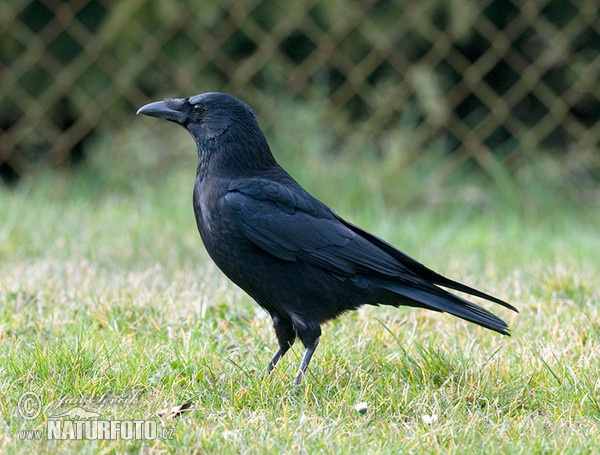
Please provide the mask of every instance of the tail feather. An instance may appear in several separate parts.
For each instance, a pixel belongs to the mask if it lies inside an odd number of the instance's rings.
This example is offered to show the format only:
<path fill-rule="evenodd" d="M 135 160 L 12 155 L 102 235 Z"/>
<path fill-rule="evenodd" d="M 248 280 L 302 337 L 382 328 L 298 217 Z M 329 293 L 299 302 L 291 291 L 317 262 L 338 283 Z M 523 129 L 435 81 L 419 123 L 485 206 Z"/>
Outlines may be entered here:
<path fill-rule="evenodd" d="M 487 300 L 501 305 L 513 311 L 518 313 L 518 311 L 515 307 L 504 301 L 498 298 L 458 282 L 454 281 L 436 273 L 437 272 L 431 272 L 437 276 L 432 277 L 431 281 L 439 285 L 462 292 L 478 297 L 482 298 Z"/>
<path fill-rule="evenodd" d="M 448 313 L 502 334 L 510 336 L 509 327 L 503 320 L 499 318 L 489 311 L 465 299 L 432 285 L 423 284 L 419 287 L 400 283 L 396 281 L 378 280 L 373 280 L 382 288 L 397 294 L 401 298 L 410 300 L 414 305 L 436 311 Z"/>
<path fill-rule="evenodd" d="M 336 215 L 338 220 L 349 228 L 386 252 L 395 258 L 413 274 L 426 282 L 428 282 L 479 297 L 499 304 L 518 313 L 518 311 L 515 307 L 500 299 L 468 286 L 445 277 L 427 267 L 401 251 L 386 241 L 374 235 L 343 219 Z M 446 292 L 447 296 L 451 296 L 461 301 L 469 303 L 469 305 L 474 306 L 473 304 L 452 294 Z M 440 291 L 442 289 L 434 288 Z"/>

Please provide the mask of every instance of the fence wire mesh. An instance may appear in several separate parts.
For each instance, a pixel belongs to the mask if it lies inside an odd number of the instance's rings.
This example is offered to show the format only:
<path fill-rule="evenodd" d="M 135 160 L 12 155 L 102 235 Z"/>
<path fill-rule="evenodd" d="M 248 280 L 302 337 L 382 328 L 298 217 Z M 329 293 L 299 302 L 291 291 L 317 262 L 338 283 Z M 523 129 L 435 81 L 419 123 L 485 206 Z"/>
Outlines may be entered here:
<path fill-rule="evenodd" d="M 600 175 L 600 5 L 597 0 L 353 0 L 301 0 L 288 3 L 274 0 L 205 0 L 201 2 L 168 0 L 34 0 L 10 0 L 0 3 L 0 173 L 5 180 L 23 175 L 40 163 L 60 164 L 82 157 L 87 138 L 111 128 L 123 128 L 123 120 L 145 101 L 163 96 L 185 96 L 205 91 L 224 90 L 249 101 L 260 115 L 262 125 L 268 128 L 281 106 L 293 99 L 321 103 L 325 126 L 335 132 L 339 150 L 351 144 L 376 148 L 388 131 L 400 131 L 408 155 L 434 149 L 464 161 L 487 163 L 492 159 L 513 168 L 539 154 L 548 154 L 565 163 L 579 163 L 594 180 Z"/>

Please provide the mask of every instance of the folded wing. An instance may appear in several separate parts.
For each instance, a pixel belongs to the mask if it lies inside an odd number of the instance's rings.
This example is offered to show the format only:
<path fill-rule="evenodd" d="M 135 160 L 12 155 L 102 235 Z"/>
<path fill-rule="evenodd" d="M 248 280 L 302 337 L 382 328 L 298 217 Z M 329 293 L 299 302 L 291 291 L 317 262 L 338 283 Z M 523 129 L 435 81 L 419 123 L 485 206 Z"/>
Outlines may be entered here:
<path fill-rule="evenodd" d="M 503 321 L 488 311 L 437 286 L 438 285 L 457 290 L 495 302 L 516 311 L 514 307 L 499 299 L 445 277 L 433 271 L 381 239 L 345 221 L 309 194 L 293 181 L 281 183 L 269 179 L 253 179 L 233 180 L 225 200 L 237 215 L 245 234 L 251 242 L 277 258 L 287 261 L 303 261 L 327 271 L 341 278 L 360 275 L 368 279 L 370 284 L 402 296 L 409 304 L 452 314 L 504 334 L 508 334 L 508 327 Z"/>

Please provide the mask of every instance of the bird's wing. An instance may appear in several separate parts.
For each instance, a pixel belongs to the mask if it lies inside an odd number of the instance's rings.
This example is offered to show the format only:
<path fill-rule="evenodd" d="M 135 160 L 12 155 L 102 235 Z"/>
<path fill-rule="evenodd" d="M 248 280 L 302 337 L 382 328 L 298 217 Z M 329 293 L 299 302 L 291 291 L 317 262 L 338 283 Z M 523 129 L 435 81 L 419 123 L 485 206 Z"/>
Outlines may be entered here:
<path fill-rule="evenodd" d="M 259 179 L 246 179 L 237 181 L 233 181 L 225 200 L 238 216 L 245 235 L 256 245 L 280 259 L 290 261 L 302 260 L 314 265 L 322 267 L 336 274 L 349 276 L 358 273 L 383 277 L 421 280 L 399 261 L 391 255 L 341 222 L 333 212 L 298 186 Z"/>
<path fill-rule="evenodd" d="M 427 268 L 381 239 L 346 222 L 292 181 L 281 183 L 264 179 L 246 179 L 232 182 L 224 200 L 236 214 L 245 234 L 251 242 L 277 258 L 287 261 L 301 260 L 324 269 L 340 278 L 353 276 L 357 273 L 369 278 L 369 282 L 403 297 L 403 303 L 449 313 L 504 334 L 509 334 L 507 325 L 492 313 L 464 299 L 436 286 L 437 284 L 466 292 L 501 304 L 516 311 L 510 304 L 475 289 L 448 279 Z"/>

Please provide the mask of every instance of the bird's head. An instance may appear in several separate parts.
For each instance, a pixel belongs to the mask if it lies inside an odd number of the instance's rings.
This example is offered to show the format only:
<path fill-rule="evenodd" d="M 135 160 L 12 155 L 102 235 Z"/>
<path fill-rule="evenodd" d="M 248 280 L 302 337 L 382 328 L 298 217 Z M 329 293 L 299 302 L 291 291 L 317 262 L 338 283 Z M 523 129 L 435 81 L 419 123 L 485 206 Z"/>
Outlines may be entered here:
<path fill-rule="evenodd" d="M 248 105 L 228 94 L 216 92 L 209 92 L 185 98 L 178 99 L 168 98 L 163 101 L 154 102 L 141 107 L 136 113 L 165 119 L 183 126 L 193 137 L 198 147 L 199 157 L 201 164 L 208 165 L 209 162 L 228 167 L 232 171 L 238 168 L 245 169 L 263 168 L 276 164 L 263 134 L 259 127 L 252 109 Z"/>

